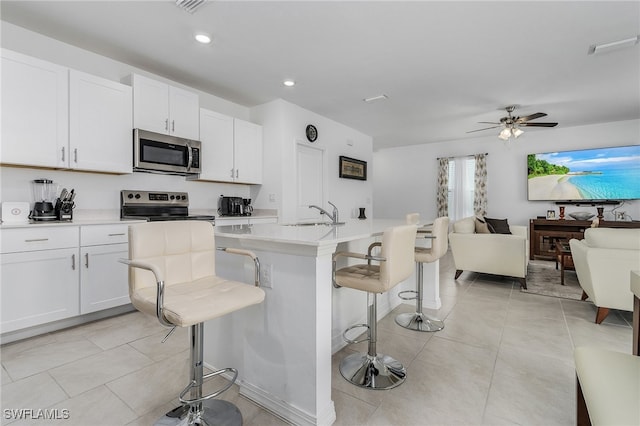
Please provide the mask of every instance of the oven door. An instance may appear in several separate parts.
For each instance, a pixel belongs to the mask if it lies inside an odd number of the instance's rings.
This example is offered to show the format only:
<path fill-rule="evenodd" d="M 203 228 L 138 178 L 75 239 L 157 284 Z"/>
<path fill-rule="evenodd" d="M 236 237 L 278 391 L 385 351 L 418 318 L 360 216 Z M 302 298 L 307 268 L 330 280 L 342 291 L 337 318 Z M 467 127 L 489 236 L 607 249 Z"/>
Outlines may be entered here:
<path fill-rule="evenodd" d="M 134 129 L 134 162 L 133 167 L 134 171 L 140 171 L 184 175 L 198 174 L 201 170 L 200 157 L 201 142 L 179 138 L 138 129 Z"/>

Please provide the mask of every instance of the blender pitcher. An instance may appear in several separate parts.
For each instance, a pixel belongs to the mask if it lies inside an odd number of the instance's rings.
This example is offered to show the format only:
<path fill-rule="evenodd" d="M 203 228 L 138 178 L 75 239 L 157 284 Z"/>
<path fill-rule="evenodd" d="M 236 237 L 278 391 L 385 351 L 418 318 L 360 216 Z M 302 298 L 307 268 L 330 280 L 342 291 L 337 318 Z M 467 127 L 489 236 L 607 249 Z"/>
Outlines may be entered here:
<path fill-rule="evenodd" d="M 34 203 L 30 218 L 35 221 L 48 221 L 56 219 L 54 204 L 58 188 L 58 185 L 51 180 L 47 179 L 36 179 L 32 181 L 32 192 Z"/>

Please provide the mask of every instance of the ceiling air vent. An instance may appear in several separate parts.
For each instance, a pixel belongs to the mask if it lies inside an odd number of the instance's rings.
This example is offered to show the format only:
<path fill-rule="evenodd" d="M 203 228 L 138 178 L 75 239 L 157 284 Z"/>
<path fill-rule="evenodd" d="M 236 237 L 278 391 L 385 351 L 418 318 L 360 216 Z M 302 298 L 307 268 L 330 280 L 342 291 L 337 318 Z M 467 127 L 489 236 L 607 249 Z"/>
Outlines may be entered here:
<path fill-rule="evenodd" d="M 188 12 L 192 14 L 194 13 L 201 7 L 206 3 L 206 0 L 176 0 L 175 4 L 179 8 Z"/>

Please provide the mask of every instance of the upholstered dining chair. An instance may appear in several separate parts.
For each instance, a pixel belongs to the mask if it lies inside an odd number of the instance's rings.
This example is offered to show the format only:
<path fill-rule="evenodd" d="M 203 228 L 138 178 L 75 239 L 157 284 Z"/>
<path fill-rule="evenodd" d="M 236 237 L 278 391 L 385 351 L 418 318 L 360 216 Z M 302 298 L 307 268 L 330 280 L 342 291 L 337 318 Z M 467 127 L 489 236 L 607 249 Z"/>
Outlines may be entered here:
<path fill-rule="evenodd" d="M 368 340 L 368 353 L 356 353 L 348 356 L 342 360 L 339 367 L 341 375 L 352 384 L 369 389 L 389 389 L 397 386 L 404 382 L 406 375 L 406 369 L 400 362 L 387 355 L 377 353 L 377 294 L 386 292 L 410 276 L 413 270 L 415 241 L 417 229 L 417 225 L 403 225 L 388 229 L 383 233 L 379 255 L 372 255 L 371 250 L 376 243 L 371 245 L 367 254 L 348 252 L 336 252 L 333 257 L 333 284 L 338 287 L 346 287 L 367 292 L 367 324 L 352 325 L 342 334 L 348 343 L 357 343 Z M 346 337 L 347 332 L 357 327 L 364 327 L 368 329 L 367 338 L 362 340 L 351 340 Z M 341 257 L 358 258 L 368 262 L 336 269 L 337 260 Z"/>
<path fill-rule="evenodd" d="M 445 255 L 448 249 L 448 239 L 449 217 L 437 217 L 434 222 L 430 233 L 418 231 L 418 237 L 431 238 L 431 248 L 415 247 L 416 277 L 416 290 L 409 290 L 401 292 L 397 295 L 404 300 L 416 300 L 416 311 L 412 313 L 404 313 L 396 316 L 395 321 L 400 326 L 411 330 L 428 332 L 441 331 L 444 327 L 444 323 L 442 320 L 431 318 L 423 313 L 423 277 L 424 263 L 430 263 L 435 262 Z M 407 222 L 417 224 L 419 220 L 419 214 L 411 214 L 407 216 Z M 406 296 L 410 293 L 413 296 Z"/>
<path fill-rule="evenodd" d="M 229 402 L 214 398 L 230 388 L 237 377 L 237 369 L 227 368 L 203 375 L 203 336 L 204 322 L 262 302 L 266 294 L 259 286 L 259 261 L 252 252 L 238 249 L 222 249 L 228 252 L 250 256 L 255 262 L 255 286 L 218 277 L 215 272 L 215 248 L 214 227 L 207 221 L 162 221 L 129 225 L 129 259 L 120 260 L 129 265 L 129 292 L 132 303 L 139 311 L 156 317 L 162 325 L 171 329 L 167 338 L 176 327 L 190 327 L 191 359 L 189 383 L 179 395 L 181 405 L 157 421 L 156 425 L 220 425 L 242 425 L 242 416 L 237 407 Z M 227 373 L 233 377 L 221 390 L 202 396 L 202 386 L 205 379 Z"/>

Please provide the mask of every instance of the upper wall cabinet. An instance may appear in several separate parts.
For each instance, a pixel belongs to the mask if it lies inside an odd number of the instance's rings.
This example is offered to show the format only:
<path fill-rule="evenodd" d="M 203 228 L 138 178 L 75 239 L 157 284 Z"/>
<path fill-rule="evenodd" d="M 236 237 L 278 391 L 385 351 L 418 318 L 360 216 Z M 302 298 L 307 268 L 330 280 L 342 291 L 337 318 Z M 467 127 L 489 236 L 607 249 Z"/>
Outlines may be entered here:
<path fill-rule="evenodd" d="M 2 49 L 2 75 L 1 79 L 2 97 L 1 163 L 46 167 L 68 167 L 68 146 L 69 125 L 68 114 L 68 69 L 64 67 L 4 49 Z"/>
<path fill-rule="evenodd" d="M 131 151 L 132 141 L 132 96 L 130 87 L 122 84 L 76 71 L 11 51 L 2 49 L 2 164 L 70 169 L 115 173 L 132 173 Z"/>
<path fill-rule="evenodd" d="M 70 167 L 76 169 L 120 173 L 132 173 L 132 88 L 126 85 L 101 78 L 77 71 L 70 70 L 70 101 L 69 105 L 70 137 L 69 141 Z"/>
<path fill-rule="evenodd" d="M 262 126 L 205 109 L 200 109 L 200 139 L 202 143 L 202 171 L 198 179 L 203 180 L 252 184 L 262 184 Z"/>
<path fill-rule="evenodd" d="M 131 79 L 133 90 L 134 107 L 133 112 L 133 127 L 156 132 L 195 140 L 199 140 L 199 99 L 197 94 L 186 90 L 171 86 L 165 83 L 136 74 L 132 74 Z"/>

